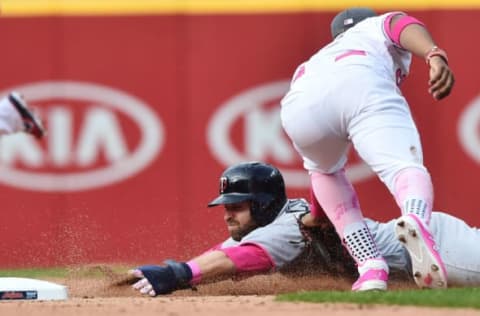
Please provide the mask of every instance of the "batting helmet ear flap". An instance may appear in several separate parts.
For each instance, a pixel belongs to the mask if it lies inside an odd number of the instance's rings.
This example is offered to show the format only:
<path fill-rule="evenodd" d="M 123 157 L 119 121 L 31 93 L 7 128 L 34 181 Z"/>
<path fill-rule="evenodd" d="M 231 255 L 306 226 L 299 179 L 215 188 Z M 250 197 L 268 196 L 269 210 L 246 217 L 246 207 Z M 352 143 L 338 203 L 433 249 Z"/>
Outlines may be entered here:
<path fill-rule="evenodd" d="M 252 200 L 251 203 L 251 215 L 254 220 L 258 225 L 259 226 L 263 226 L 267 225 L 272 222 L 277 215 L 277 213 L 273 212 L 269 212 L 270 207 L 269 203 Z"/>
<path fill-rule="evenodd" d="M 252 217 L 259 226 L 263 226 L 267 225 L 273 221 L 277 216 L 279 212 L 282 208 L 286 202 L 286 196 L 282 197 L 280 194 L 278 197 L 265 194 L 258 194 L 255 199 L 251 201 L 251 213 Z"/>

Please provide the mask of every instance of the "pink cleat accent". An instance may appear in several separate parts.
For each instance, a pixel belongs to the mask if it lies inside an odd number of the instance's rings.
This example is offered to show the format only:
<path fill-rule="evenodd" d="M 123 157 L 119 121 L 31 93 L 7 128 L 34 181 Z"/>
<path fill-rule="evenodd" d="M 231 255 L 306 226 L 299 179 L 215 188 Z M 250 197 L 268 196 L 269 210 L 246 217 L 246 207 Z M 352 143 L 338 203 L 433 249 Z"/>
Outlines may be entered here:
<path fill-rule="evenodd" d="M 370 259 L 365 261 L 362 265 L 359 265 L 358 269 L 360 276 L 356 282 L 352 285 L 352 291 L 362 291 L 379 290 L 383 291 L 387 289 L 387 285 L 389 269 L 384 259 Z"/>
<path fill-rule="evenodd" d="M 409 252 L 412 264 L 412 270 L 415 282 L 421 288 L 447 288 L 447 273 L 443 262 L 440 256 L 433 237 L 428 228 L 419 217 L 414 214 L 408 214 L 399 218 L 396 222 L 395 231 L 397 238 Z"/>

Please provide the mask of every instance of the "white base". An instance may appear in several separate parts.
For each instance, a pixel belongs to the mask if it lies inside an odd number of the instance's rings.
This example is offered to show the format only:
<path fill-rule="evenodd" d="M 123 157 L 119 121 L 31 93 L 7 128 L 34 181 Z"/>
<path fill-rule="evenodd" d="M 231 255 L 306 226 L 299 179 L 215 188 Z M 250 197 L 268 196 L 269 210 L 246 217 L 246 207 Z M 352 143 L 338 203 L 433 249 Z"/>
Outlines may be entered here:
<path fill-rule="evenodd" d="M 67 289 L 65 286 L 51 282 L 27 278 L 4 277 L 0 277 L 0 300 L 16 300 L 20 299 L 31 300 L 65 300 L 68 298 Z"/>

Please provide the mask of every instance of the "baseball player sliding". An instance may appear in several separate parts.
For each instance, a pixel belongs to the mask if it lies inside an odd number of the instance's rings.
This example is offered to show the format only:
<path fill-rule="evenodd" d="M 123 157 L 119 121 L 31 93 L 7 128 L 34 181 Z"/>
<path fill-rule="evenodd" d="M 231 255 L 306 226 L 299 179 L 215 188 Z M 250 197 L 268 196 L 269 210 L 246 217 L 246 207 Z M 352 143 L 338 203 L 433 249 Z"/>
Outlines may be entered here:
<path fill-rule="evenodd" d="M 224 219 L 231 237 L 202 254 L 186 262 L 167 260 L 163 266 L 151 265 L 142 266 L 129 271 L 137 280 L 133 288 L 146 295 L 153 296 L 171 293 L 176 290 L 195 287 L 203 283 L 208 283 L 239 276 L 247 276 L 275 271 L 283 271 L 296 265 L 301 265 L 306 253 L 313 253 L 317 269 L 346 276 L 359 277 L 354 261 L 344 248 L 333 226 L 314 199 L 311 208 L 305 199 L 288 199 L 285 192 L 284 180 L 279 170 L 271 165 L 259 162 L 249 162 L 235 165 L 226 169 L 220 177 L 220 195 L 209 204 L 210 207 L 222 205 L 224 209 Z M 430 223 L 430 228 L 444 262 L 449 284 L 464 286 L 480 285 L 480 251 L 477 246 L 480 242 L 480 231 L 470 227 L 464 222 L 445 213 L 433 212 Z M 429 258 L 421 256 L 425 250 L 421 239 L 409 236 L 407 242 L 411 247 L 406 247 L 396 238 L 406 232 L 396 229 L 397 222 L 380 223 L 366 219 L 366 224 L 379 251 L 390 269 L 403 271 L 412 276 L 418 273 L 430 273 L 431 263 Z M 437 287 L 431 283 L 416 282 L 421 287 Z M 418 235 L 416 228 L 409 227 L 410 231 Z M 310 208 L 315 212 L 315 217 L 311 217 Z"/>
<path fill-rule="evenodd" d="M 20 94 L 16 92 L 12 92 L 7 96 L 1 99 L 0 100 L 0 136 L 21 132 L 25 132 L 32 135 L 38 139 L 41 139 L 45 134 L 45 130 L 39 117 L 34 114 Z"/>
<path fill-rule="evenodd" d="M 290 88 L 281 103 L 281 117 L 283 126 L 298 152 L 303 157 L 304 166 L 310 174 L 312 187 L 316 198 L 330 220 L 358 266 L 359 277 L 352 287 L 354 291 L 373 290 L 386 290 L 389 268 L 364 219 L 356 192 L 345 175 L 344 169 L 349 148 L 352 144 L 360 156 L 376 173 L 392 194 L 401 210 L 402 217 L 398 219 L 396 228 L 402 241 L 409 247 L 411 236 L 420 242 L 419 247 L 425 250 L 431 267 L 428 271 L 417 271 L 414 278 L 420 286 L 443 288 L 447 286 L 447 270 L 432 240 L 429 226 L 433 201 L 433 190 L 430 176 L 424 165 L 420 137 L 410 112 L 409 106 L 398 87 L 409 72 L 412 54 L 424 58 L 429 70 L 428 90 L 435 100 L 440 100 L 448 96 L 454 84 L 454 77 L 448 65 L 447 53 L 437 46 L 422 22 L 402 12 L 392 12 L 380 15 L 368 8 L 351 8 L 339 13 L 331 23 L 332 42 L 321 49 L 307 61 L 298 67 L 293 77 Z M 321 216 L 313 211 L 312 217 Z"/>

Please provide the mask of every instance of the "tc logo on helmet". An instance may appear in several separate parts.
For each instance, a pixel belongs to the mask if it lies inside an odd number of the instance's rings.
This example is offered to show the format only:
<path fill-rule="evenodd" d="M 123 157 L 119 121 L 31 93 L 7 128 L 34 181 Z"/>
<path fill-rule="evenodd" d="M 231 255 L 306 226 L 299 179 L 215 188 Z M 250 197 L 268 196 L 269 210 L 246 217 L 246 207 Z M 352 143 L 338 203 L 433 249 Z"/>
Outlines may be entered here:
<path fill-rule="evenodd" d="M 226 190 L 228 185 L 228 181 L 227 177 L 221 177 L 220 180 L 220 194 L 223 194 Z"/>

